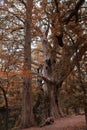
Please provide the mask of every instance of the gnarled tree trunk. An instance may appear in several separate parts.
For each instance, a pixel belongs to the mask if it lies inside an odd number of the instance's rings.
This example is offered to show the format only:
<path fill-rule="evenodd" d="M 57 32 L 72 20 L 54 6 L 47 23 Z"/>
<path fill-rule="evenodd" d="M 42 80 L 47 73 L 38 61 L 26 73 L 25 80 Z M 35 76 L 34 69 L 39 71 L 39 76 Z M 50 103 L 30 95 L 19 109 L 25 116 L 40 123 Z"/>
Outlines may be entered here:
<path fill-rule="evenodd" d="M 43 73 L 44 79 L 48 89 L 49 99 L 50 115 L 55 116 L 53 117 L 58 118 L 61 114 L 62 116 L 62 114 L 59 103 L 58 99 L 59 95 L 59 87 L 60 89 L 63 82 L 71 72 L 76 64 L 76 56 L 73 57 L 73 60 L 71 60 L 71 58 L 73 55 L 75 51 L 75 47 L 74 49 L 72 45 L 72 49 L 72 50 L 68 52 L 67 51 L 66 49 L 66 52 L 62 57 L 59 63 L 56 62 L 56 56 L 54 56 L 54 52 L 53 54 L 51 47 L 50 49 L 49 47 L 46 35 L 47 34 L 43 33 L 42 42 L 44 58 L 44 62 L 43 71 L 44 69 Z M 79 46 L 78 47 L 79 51 L 77 55 L 78 55 L 79 59 L 77 60 L 81 60 L 82 55 L 83 55 L 86 50 L 87 49 L 83 47 L 87 44 L 86 43 L 85 41 L 83 46 L 78 45 L 79 41 L 80 41 L 80 43 L 84 41 L 85 40 L 85 36 L 82 40 L 82 38 L 78 38 L 76 43 L 75 44 Z M 71 47 L 67 47 L 67 49 L 70 49 Z"/>
<path fill-rule="evenodd" d="M 48 45 L 47 47 L 47 42 L 48 44 L 47 39 L 45 33 L 43 33 L 42 42 L 44 56 L 44 60 L 43 73 L 44 78 L 46 86 L 47 86 L 48 96 L 49 100 L 48 98 L 49 109 L 49 113 L 48 116 L 51 116 L 55 118 L 60 118 L 58 117 L 63 116 L 62 112 L 60 111 L 62 111 L 59 105 L 58 97 L 59 95 L 59 88 L 61 88 L 62 83 L 58 83 L 58 85 L 56 79 L 54 82 L 54 76 L 53 74 L 56 62 L 56 58 L 52 55 L 51 50 L 50 50 Z"/>

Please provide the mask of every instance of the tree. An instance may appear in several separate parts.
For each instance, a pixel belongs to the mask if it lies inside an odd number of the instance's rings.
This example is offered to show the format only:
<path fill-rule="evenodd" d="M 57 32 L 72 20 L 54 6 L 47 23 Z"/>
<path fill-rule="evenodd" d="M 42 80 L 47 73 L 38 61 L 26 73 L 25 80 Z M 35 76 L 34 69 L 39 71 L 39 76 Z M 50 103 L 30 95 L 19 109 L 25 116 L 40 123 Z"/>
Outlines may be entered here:
<path fill-rule="evenodd" d="M 76 65 L 75 60 L 76 60 L 76 56 L 74 56 L 75 50 L 74 46 L 73 45 L 73 41 L 75 41 L 75 46 L 78 46 L 78 49 L 80 53 L 78 53 L 79 57 L 79 60 L 81 60 L 83 54 L 85 53 L 86 49 L 86 48 L 84 49 L 85 44 L 86 46 L 86 36 L 83 32 L 82 24 L 78 23 L 77 25 L 73 20 L 70 24 L 66 25 L 63 22 L 63 18 L 66 17 L 62 14 L 64 13 L 66 9 L 62 11 L 61 12 L 62 7 L 66 7 L 67 3 L 68 2 L 61 2 L 51 1 L 49 2 L 45 1 L 41 1 L 41 7 L 45 10 L 41 12 L 41 18 L 42 22 L 40 22 L 41 26 L 39 26 L 45 29 L 42 31 L 39 29 L 42 44 L 43 48 L 44 61 L 44 65 L 43 70 L 44 68 L 43 78 L 47 86 L 49 95 L 49 100 L 50 106 L 49 104 L 50 110 L 50 115 L 55 116 L 53 117 L 58 118 L 60 114 L 59 115 L 58 108 L 58 93 L 62 85 L 62 84 L 67 77 L 72 71 L 73 70 L 75 65 Z M 80 30 L 79 36 L 78 38 L 78 30 Z M 82 18 L 82 22 L 83 21 L 85 22 L 85 18 L 84 20 Z M 75 3 L 71 2 L 73 5 L 74 7 L 74 4 Z M 72 18 L 71 16 L 70 20 Z M 78 8 L 79 9 L 80 5 Z M 62 42 L 65 41 L 64 43 Z M 70 32 L 70 36 L 69 34 Z M 83 44 L 83 48 L 82 46 Z M 73 56 L 73 60 L 72 58 Z M 77 4 L 78 6 L 78 3 Z M 78 28 L 75 28 L 76 27 Z"/>
<path fill-rule="evenodd" d="M 2 83 L 2 79 L 0 79 L 0 88 L 3 93 L 4 98 L 5 102 L 5 107 L 6 111 L 5 115 L 6 113 L 6 120 L 5 118 L 6 122 L 5 120 L 5 126 L 6 130 L 8 130 L 8 101 L 7 97 L 6 92 L 2 86 L 3 86 Z"/>
<path fill-rule="evenodd" d="M 31 31 L 32 27 L 31 29 L 32 19 L 32 12 L 33 4 L 32 0 L 28 1 L 28 0 L 26 2 L 26 13 L 25 28 L 25 37 L 24 52 L 24 74 L 25 74 L 24 78 L 23 93 L 22 91 L 23 95 L 23 99 L 22 97 L 23 102 L 22 107 L 22 118 L 21 127 L 24 128 L 28 128 L 34 125 L 35 124 L 33 112 L 32 97 L 32 93 L 31 78 Z"/>
<path fill-rule="evenodd" d="M 23 70 L 22 76 L 21 74 L 20 76 L 24 78 L 22 79 L 24 80 L 23 97 L 23 101 L 22 118 L 21 127 L 29 127 L 33 125 L 34 123 L 33 109 L 32 102 L 32 95 L 31 78 L 31 25 L 32 7 L 33 7 L 32 3 L 33 3 L 32 1 L 28 2 L 29 1 L 24 2 L 20 1 L 5 1 L 5 5 L 1 8 L 2 12 L 7 12 L 5 13 L 7 14 L 2 16 L 2 21 L 5 17 L 9 18 L 7 19 L 7 23 L 6 24 L 4 20 L 4 24 L 5 26 L 3 30 L 2 28 L 2 32 L 4 29 L 5 31 L 5 37 L 3 37 L 2 41 L 4 41 L 4 40 L 6 36 L 7 41 L 6 42 L 5 49 L 7 44 L 8 49 L 6 49 L 8 56 L 8 57 L 5 56 L 4 64 L 6 62 L 7 64 L 5 64 L 6 66 L 6 72 L 9 71 L 9 67 L 11 70 L 15 69 L 15 71 L 19 71 Z M 23 11 L 25 12 L 25 9 L 26 10 L 26 14 L 25 16 L 22 11 Z M 24 54 L 23 51 L 23 46 L 24 48 Z M 7 59 L 5 58 L 8 58 L 8 63 L 7 62 Z M 17 65 L 16 62 L 19 62 Z M 22 10 L 21 12 L 20 8 L 21 8 Z M 24 36 L 25 34 L 25 38 L 24 40 Z M 23 65 L 23 61 L 24 59 L 24 63 Z M 23 73 L 25 76 L 23 77 Z M 28 112 L 29 114 L 29 115 L 27 114 Z M 10 35 L 10 40 L 9 38 Z M 9 61 L 10 58 L 10 63 Z M 24 64 L 24 69 L 23 67 Z M 19 9 L 19 5 L 20 7 Z M 9 14 L 9 16 L 7 15 Z M 21 18 L 20 16 L 21 14 Z M 8 11 L 8 14 L 7 13 Z M 25 27 L 24 26 L 25 24 Z M 6 29 L 7 28 L 9 29 Z M 25 32 L 24 30 L 25 29 Z"/>

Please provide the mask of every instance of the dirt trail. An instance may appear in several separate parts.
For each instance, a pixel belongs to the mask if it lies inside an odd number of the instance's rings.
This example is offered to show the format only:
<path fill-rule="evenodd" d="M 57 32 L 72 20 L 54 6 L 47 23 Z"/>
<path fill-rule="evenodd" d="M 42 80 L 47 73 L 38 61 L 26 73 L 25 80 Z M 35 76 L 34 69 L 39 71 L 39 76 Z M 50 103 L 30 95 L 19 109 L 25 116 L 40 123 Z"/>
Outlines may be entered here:
<path fill-rule="evenodd" d="M 34 128 L 24 129 L 25 130 L 86 130 L 84 129 L 85 125 L 85 116 L 83 115 L 77 115 L 79 116 L 74 116 L 61 118 L 55 121 L 53 125 L 50 125 L 39 128 L 37 127 L 38 128 L 34 127 L 36 128 L 32 127 Z"/>

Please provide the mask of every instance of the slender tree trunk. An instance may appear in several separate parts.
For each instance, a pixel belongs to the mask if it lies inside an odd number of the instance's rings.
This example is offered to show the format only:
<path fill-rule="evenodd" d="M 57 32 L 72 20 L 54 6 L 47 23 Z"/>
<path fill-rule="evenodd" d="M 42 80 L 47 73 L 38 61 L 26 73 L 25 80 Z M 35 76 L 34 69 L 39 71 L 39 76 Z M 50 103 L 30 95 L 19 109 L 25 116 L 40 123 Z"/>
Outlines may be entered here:
<path fill-rule="evenodd" d="M 34 125 L 35 125 L 34 117 L 33 112 L 32 97 L 32 93 L 31 78 L 31 31 L 32 15 L 32 8 L 33 4 L 32 0 L 27 0 L 26 3 L 27 7 L 26 8 L 26 13 L 25 28 L 25 38 L 24 53 L 24 81 L 22 99 L 23 97 L 22 101 L 23 99 L 22 110 L 22 118 L 21 127 L 24 128 L 28 128 Z"/>
<path fill-rule="evenodd" d="M 86 130 L 87 130 L 87 101 L 85 101 L 85 114 L 86 126 Z M 87 96 L 85 97 L 87 98 Z M 86 99 L 86 100 L 87 100 L 87 99 Z"/>
<path fill-rule="evenodd" d="M 84 91 L 85 89 L 84 94 L 84 108 L 85 114 L 86 126 L 86 130 L 87 130 L 87 83 L 84 87 Z"/>
<path fill-rule="evenodd" d="M 5 117 L 5 129 L 8 130 L 8 100 L 6 94 L 6 92 L 2 86 L 0 84 L 0 88 L 3 93 L 4 97 L 6 110 Z"/>

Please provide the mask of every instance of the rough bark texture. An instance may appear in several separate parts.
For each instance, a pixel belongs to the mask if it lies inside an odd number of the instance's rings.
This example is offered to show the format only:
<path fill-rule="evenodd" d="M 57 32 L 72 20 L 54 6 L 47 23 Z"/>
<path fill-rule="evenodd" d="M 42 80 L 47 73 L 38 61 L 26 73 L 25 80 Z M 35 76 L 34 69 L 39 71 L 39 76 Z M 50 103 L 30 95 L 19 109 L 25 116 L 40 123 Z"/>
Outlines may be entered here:
<path fill-rule="evenodd" d="M 54 93 L 55 86 L 50 85 L 49 87 L 48 85 L 48 89 L 49 101 L 49 105 L 50 115 L 48 116 L 51 116 L 55 118 L 56 118 L 60 117 L 57 104 L 56 103 Z"/>
<path fill-rule="evenodd" d="M 34 125 L 35 124 L 34 119 L 33 111 L 32 102 L 32 93 L 31 78 L 31 73 L 30 75 L 31 69 L 31 27 L 32 19 L 31 21 L 32 13 L 32 0 L 28 1 L 28 0 L 25 2 L 27 3 L 26 6 L 27 4 L 26 9 L 26 13 L 25 28 L 25 38 L 24 53 L 24 75 L 25 73 L 24 78 L 23 92 L 23 96 L 22 99 L 23 97 L 22 112 L 22 118 L 21 127 L 24 128 L 28 128 Z"/>

